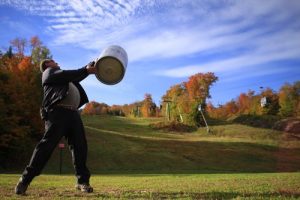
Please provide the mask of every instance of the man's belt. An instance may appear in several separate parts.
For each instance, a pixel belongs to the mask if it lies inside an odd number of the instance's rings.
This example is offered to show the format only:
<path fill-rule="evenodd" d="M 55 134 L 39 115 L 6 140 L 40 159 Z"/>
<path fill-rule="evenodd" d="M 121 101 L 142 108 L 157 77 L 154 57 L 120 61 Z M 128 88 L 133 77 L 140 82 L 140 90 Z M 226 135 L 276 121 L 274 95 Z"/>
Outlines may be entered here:
<path fill-rule="evenodd" d="M 59 107 L 71 110 L 76 111 L 78 110 L 77 107 L 70 105 L 61 104 L 57 104 L 54 106 Z"/>

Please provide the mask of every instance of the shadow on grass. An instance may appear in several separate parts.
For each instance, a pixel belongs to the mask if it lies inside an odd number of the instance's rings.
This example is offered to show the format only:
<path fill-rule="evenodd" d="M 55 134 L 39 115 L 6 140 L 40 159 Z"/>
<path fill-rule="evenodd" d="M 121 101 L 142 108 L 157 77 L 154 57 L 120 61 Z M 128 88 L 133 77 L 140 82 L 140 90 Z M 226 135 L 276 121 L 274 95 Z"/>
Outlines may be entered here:
<path fill-rule="evenodd" d="M 88 166 L 92 174 L 194 174 L 239 173 L 278 172 L 294 172 L 300 170 L 300 148 L 285 148 L 254 143 L 240 142 L 196 141 L 190 141 L 166 139 L 158 139 L 128 135 L 118 132 L 112 132 L 102 131 L 96 132 L 92 132 L 88 131 L 89 150 L 88 159 Z M 60 150 L 56 149 L 42 174 L 59 174 L 59 160 Z M 63 163 L 62 174 L 74 174 L 71 156 L 68 150 L 64 148 L 63 153 Z M 14 169 L 12 168 L 0 170 L 1 173 L 21 173 L 27 163 L 23 164 Z"/>
<path fill-rule="evenodd" d="M 101 118 L 101 120 L 91 118 L 85 123 L 93 127 L 92 129 L 86 128 L 89 146 L 88 161 L 88 166 L 92 174 L 175 174 L 242 173 L 275 172 L 292 172 L 300 170 L 300 148 L 285 148 L 256 143 L 244 142 L 204 141 L 199 141 L 177 140 L 176 138 L 160 137 L 153 137 L 154 133 L 145 125 L 135 124 L 129 120 L 121 118 L 110 120 L 110 118 Z M 54 152 L 43 173 L 46 174 L 59 174 L 59 162 L 60 150 L 57 148 Z M 70 153 L 67 148 L 63 150 L 63 163 L 62 174 L 74 174 Z M 27 157 L 22 165 L 15 166 L 0 170 L 0 173 L 20 173 L 25 167 L 31 157 Z M 143 131 L 150 132 L 145 134 Z"/>
<path fill-rule="evenodd" d="M 254 143 L 240 142 L 197 141 L 187 141 L 167 139 L 160 139 L 158 140 L 154 138 L 140 137 L 118 133 L 99 131 L 99 133 L 94 132 L 89 134 L 89 147 L 90 145 L 88 166 L 93 174 L 188 174 L 243 173 L 276 172 L 294 172 L 300 170 L 300 148 L 285 148 Z M 63 173 L 74 174 L 69 153 L 65 150 L 63 162 L 65 166 Z M 58 166 L 59 154 L 57 151 L 51 165 L 45 172 L 50 174 L 58 172 Z"/>

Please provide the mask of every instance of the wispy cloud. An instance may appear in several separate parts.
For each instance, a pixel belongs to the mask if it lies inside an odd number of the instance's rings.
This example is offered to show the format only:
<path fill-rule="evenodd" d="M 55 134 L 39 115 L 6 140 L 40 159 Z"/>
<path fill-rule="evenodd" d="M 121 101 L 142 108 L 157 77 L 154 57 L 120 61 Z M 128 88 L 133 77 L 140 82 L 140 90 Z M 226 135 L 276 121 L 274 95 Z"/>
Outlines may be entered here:
<path fill-rule="evenodd" d="M 117 43 L 125 47 L 128 52 L 130 62 L 145 60 L 162 59 L 187 56 L 187 55 L 211 53 L 223 53 L 228 55 L 218 60 L 213 62 L 199 61 L 194 64 L 165 70 L 155 70 L 154 74 L 172 77 L 184 77 L 199 72 L 209 71 L 220 72 L 239 69 L 245 67 L 283 59 L 300 58 L 300 43 L 298 37 L 300 24 L 297 19 L 300 15 L 300 6 L 298 0 L 270 0 L 266 1 L 252 0 L 239 1 L 233 0 L 205 0 L 201 1 L 187 0 L 172 1 L 168 0 L 161 1 L 139 0 L 118 0 L 114 1 L 104 0 L 68 0 L 56 1 L 48 0 L 44 1 L 4 0 L 0 4 L 8 4 L 36 15 L 45 16 L 48 23 L 48 30 L 49 34 L 55 33 L 54 44 L 58 45 L 73 44 L 91 50 L 98 50 L 109 44 Z M 235 55 L 229 55 L 232 51 L 236 51 Z"/>

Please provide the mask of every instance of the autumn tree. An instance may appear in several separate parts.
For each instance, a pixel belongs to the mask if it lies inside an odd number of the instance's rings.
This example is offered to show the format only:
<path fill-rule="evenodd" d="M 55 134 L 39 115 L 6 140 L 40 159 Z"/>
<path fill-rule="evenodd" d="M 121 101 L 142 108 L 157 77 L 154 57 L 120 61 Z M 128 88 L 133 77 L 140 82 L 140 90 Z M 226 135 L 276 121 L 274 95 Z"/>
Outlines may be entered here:
<path fill-rule="evenodd" d="M 17 55 L 22 57 L 24 54 L 25 49 L 27 44 L 27 40 L 23 38 L 16 38 L 14 39 L 10 42 L 13 48 L 15 48 L 16 52 L 17 50 Z"/>
<path fill-rule="evenodd" d="M 170 89 L 166 91 L 166 94 L 162 97 L 163 107 L 163 113 L 165 110 L 166 116 L 169 111 L 171 114 L 171 120 L 175 120 L 183 122 L 188 124 L 195 125 L 199 126 L 202 122 L 201 121 L 201 116 L 198 110 L 198 106 L 201 105 L 204 110 L 205 114 L 206 102 L 207 98 L 210 98 L 210 93 L 209 91 L 212 84 L 216 82 L 218 78 L 213 73 L 209 72 L 204 74 L 200 73 L 191 76 L 187 82 L 180 83 L 170 87 Z"/>
<path fill-rule="evenodd" d="M 153 101 L 152 99 L 152 95 L 148 93 L 146 93 L 144 97 L 144 100 L 142 101 L 141 112 L 143 117 L 154 117 L 155 115 L 156 109 L 156 105 Z"/>
<path fill-rule="evenodd" d="M 33 63 L 37 64 L 41 62 L 41 60 L 45 59 L 47 58 L 52 59 L 52 56 L 50 55 L 50 51 L 47 47 L 43 45 L 39 38 L 36 36 L 35 36 L 30 39 L 31 51 L 31 58 Z"/>
<path fill-rule="evenodd" d="M 109 113 L 110 108 L 107 104 L 103 103 L 99 103 L 94 101 L 90 101 L 92 102 L 87 103 L 84 108 L 82 112 L 82 114 L 92 115 L 96 115 L 107 114 Z"/>
<path fill-rule="evenodd" d="M 280 89 L 279 94 L 279 98 L 280 112 L 279 110 L 280 115 L 287 117 L 290 116 L 299 116 L 299 112 L 300 92 L 300 81 L 298 81 L 293 84 L 293 85 L 288 83 L 284 84 Z"/>
<path fill-rule="evenodd" d="M 198 126 L 203 125 L 202 117 L 201 116 L 198 110 L 198 106 L 200 105 L 204 109 L 204 113 L 207 113 L 205 112 L 206 106 L 206 100 L 211 97 L 210 94 L 210 87 L 219 79 L 211 72 L 207 72 L 209 73 L 199 73 L 194 75 L 190 77 L 189 78 L 188 82 L 185 83 L 188 94 L 190 102 L 190 108 L 191 108 L 190 112 L 188 116 L 188 123 L 193 124 Z"/>
<path fill-rule="evenodd" d="M 265 98 L 266 99 L 266 103 L 265 105 L 261 105 L 260 108 L 261 114 L 268 115 L 276 115 L 279 111 L 279 97 L 277 93 L 273 90 L 269 88 L 266 88 L 265 90 L 261 92 L 261 98 Z"/>
<path fill-rule="evenodd" d="M 187 92 L 185 86 L 185 84 L 177 84 L 175 85 L 170 87 L 170 89 L 166 91 L 166 93 L 162 98 L 162 111 L 167 118 L 170 118 L 170 120 L 177 121 L 182 121 L 186 120 L 182 117 L 184 117 L 184 113 L 188 113 L 190 109 L 189 110 L 189 105 Z"/>
<path fill-rule="evenodd" d="M 123 111 L 122 106 L 118 105 L 113 105 L 109 108 L 109 112 L 107 112 L 111 115 L 118 116 L 125 116 L 125 113 Z"/>
<path fill-rule="evenodd" d="M 43 127 L 42 122 L 40 118 L 39 111 L 42 100 L 41 73 L 40 74 L 38 63 L 33 63 L 30 54 L 29 56 L 25 55 L 26 51 L 25 51 L 27 43 L 25 39 L 17 38 L 10 42 L 12 46 L 8 49 L 7 53 L 0 57 L 0 111 L 0 129 L 2 130 L 0 133 L 0 146 L 1 152 L 8 152 L 8 153 L 0 156 L 1 160 L 9 158 L 8 155 L 20 150 L 31 140 L 40 137 Z M 47 53 L 46 57 L 50 57 L 50 52 Z M 6 163 L 1 161 L 0 163 Z"/>
<path fill-rule="evenodd" d="M 224 105 L 224 108 L 227 115 L 227 117 L 229 117 L 233 116 L 237 114 L 239 110 L 237 103 L 233 100 L 230 101 Z"/>

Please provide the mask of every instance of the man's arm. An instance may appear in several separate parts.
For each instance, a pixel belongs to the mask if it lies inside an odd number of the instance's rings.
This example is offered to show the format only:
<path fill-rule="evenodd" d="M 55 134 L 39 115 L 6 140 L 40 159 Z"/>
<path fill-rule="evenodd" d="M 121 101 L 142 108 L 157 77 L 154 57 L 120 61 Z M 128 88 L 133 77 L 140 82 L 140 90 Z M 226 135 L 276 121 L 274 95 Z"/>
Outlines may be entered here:
<path fill-rule="evenodd" d="M 86 78 L 89 74 L 94 74 L 96 73 L 96 69 L 91 62 L 88 65 L 82 68 L 75 70 L 68 70 L 52 69 L 46 70 L 43 74 L 42 80 L 43 84 L 56 83 L 62 83 L 75 82 L 79 82 Z"/>

